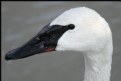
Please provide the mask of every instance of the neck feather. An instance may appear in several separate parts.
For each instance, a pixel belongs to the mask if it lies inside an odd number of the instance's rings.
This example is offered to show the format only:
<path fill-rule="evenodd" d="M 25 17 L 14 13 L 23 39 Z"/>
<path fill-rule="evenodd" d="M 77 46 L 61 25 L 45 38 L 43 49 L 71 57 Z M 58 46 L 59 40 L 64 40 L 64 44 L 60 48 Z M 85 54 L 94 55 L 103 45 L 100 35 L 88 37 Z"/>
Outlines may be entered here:
<path fill-rule="evenodd" d="M 98 52 L 100 51 L 96 52 L 93 52 L 95 51 L 84 54 L 85 64 L 85 72 L 84 81 L 110 81 L 110 73 L 111 69 L 112 57 L 112 46 L 109 46 L 108 49 L 103 49 L 105 50 Z"/>

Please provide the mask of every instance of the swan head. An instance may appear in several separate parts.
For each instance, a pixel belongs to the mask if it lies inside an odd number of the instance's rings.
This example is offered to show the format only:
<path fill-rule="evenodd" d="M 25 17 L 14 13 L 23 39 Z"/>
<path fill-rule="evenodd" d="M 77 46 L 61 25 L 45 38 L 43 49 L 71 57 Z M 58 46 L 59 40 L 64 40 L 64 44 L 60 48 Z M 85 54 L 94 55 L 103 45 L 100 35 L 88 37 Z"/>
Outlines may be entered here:
<path fill-rule="evenodd" d="M 84 7 L 76 7 L 78 8 L 73 8 L 64 12 L 60 16 L 55 19 L 50 23 L 43 28 L 39 33 L 28 42 L 24 45 L 9 52 L 5 55 L 6 60 L 17 59 L 23 58 L 40 53 L 54 51 L 78 51 L 85 52 L 90 50 L 97 51 L 104 48 L 105 45 L 109 42 L 111 37 L 111 33 L 107 22 L 95 11 L 91 9 Z"/>

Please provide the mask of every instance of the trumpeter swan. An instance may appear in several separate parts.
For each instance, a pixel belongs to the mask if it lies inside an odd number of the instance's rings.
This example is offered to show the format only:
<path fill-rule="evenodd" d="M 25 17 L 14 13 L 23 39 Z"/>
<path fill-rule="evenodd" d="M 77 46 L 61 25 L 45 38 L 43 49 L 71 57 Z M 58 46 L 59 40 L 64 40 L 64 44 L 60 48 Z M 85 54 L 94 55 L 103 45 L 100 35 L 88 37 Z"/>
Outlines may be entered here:
<path fill-rule="evenodd" d="M 69 10 L 66 11 L 50 23 L 43 28 L 39 33 L 28 42 L 24 45 L 11 51 L 6 54 L 6 60 L 20 59 L 23 58 L 40 53 L 52 51 L 67 51 L 67 50 L 83 52 L 84 57 L 85 61 L 85 72 L 84 81 L 110 81 L 110 75 L 112 59 L 112 53 L 113 49 L 112 40 L 112 35 L 108 24 L 103 17 L 102 17 L 95 11 L 91 9 L 84 7 L 76 7 L 78 8 L 73 8 Z"/>

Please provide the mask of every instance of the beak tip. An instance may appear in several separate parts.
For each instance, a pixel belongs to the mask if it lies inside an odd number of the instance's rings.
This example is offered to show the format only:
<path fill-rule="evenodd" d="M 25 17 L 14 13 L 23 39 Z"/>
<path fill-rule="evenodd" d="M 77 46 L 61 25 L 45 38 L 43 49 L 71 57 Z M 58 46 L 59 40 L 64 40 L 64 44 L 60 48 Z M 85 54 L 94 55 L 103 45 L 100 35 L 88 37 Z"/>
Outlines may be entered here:
<path fill-rule="evenodd" d="M 8 60 L 6 61 L 14 59 L 14 55 L 9 52 L 5 55 L 5 60 Z"/>
<path fill-rule="evenodd" d="M 16 56 L 15 54 L 17 49 L 13 49 L 15 50 L 12 50 L 7 53 L 6 52 L 5 59 L 6 60 L 8 60 L 6 61 L 16 59 L 15 55 Z"/>
<path fill-rule="evenodd" d="M 5 60 L 7 60 L 7 61 L 11 59 L 11 58 L 7 53 L 5 56 Z"/>

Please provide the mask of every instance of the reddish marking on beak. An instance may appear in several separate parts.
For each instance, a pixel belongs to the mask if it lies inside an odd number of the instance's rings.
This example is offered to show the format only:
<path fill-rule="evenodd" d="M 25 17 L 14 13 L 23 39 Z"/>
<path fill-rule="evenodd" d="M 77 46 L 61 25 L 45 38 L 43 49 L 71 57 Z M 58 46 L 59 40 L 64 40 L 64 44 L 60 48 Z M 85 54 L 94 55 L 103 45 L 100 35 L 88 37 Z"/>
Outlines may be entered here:
<path fill-rule="evenodd" d="M 45 49 L 46 52 L 53 51 L 55 51 L 55 48 L 49 48 Z"/>

